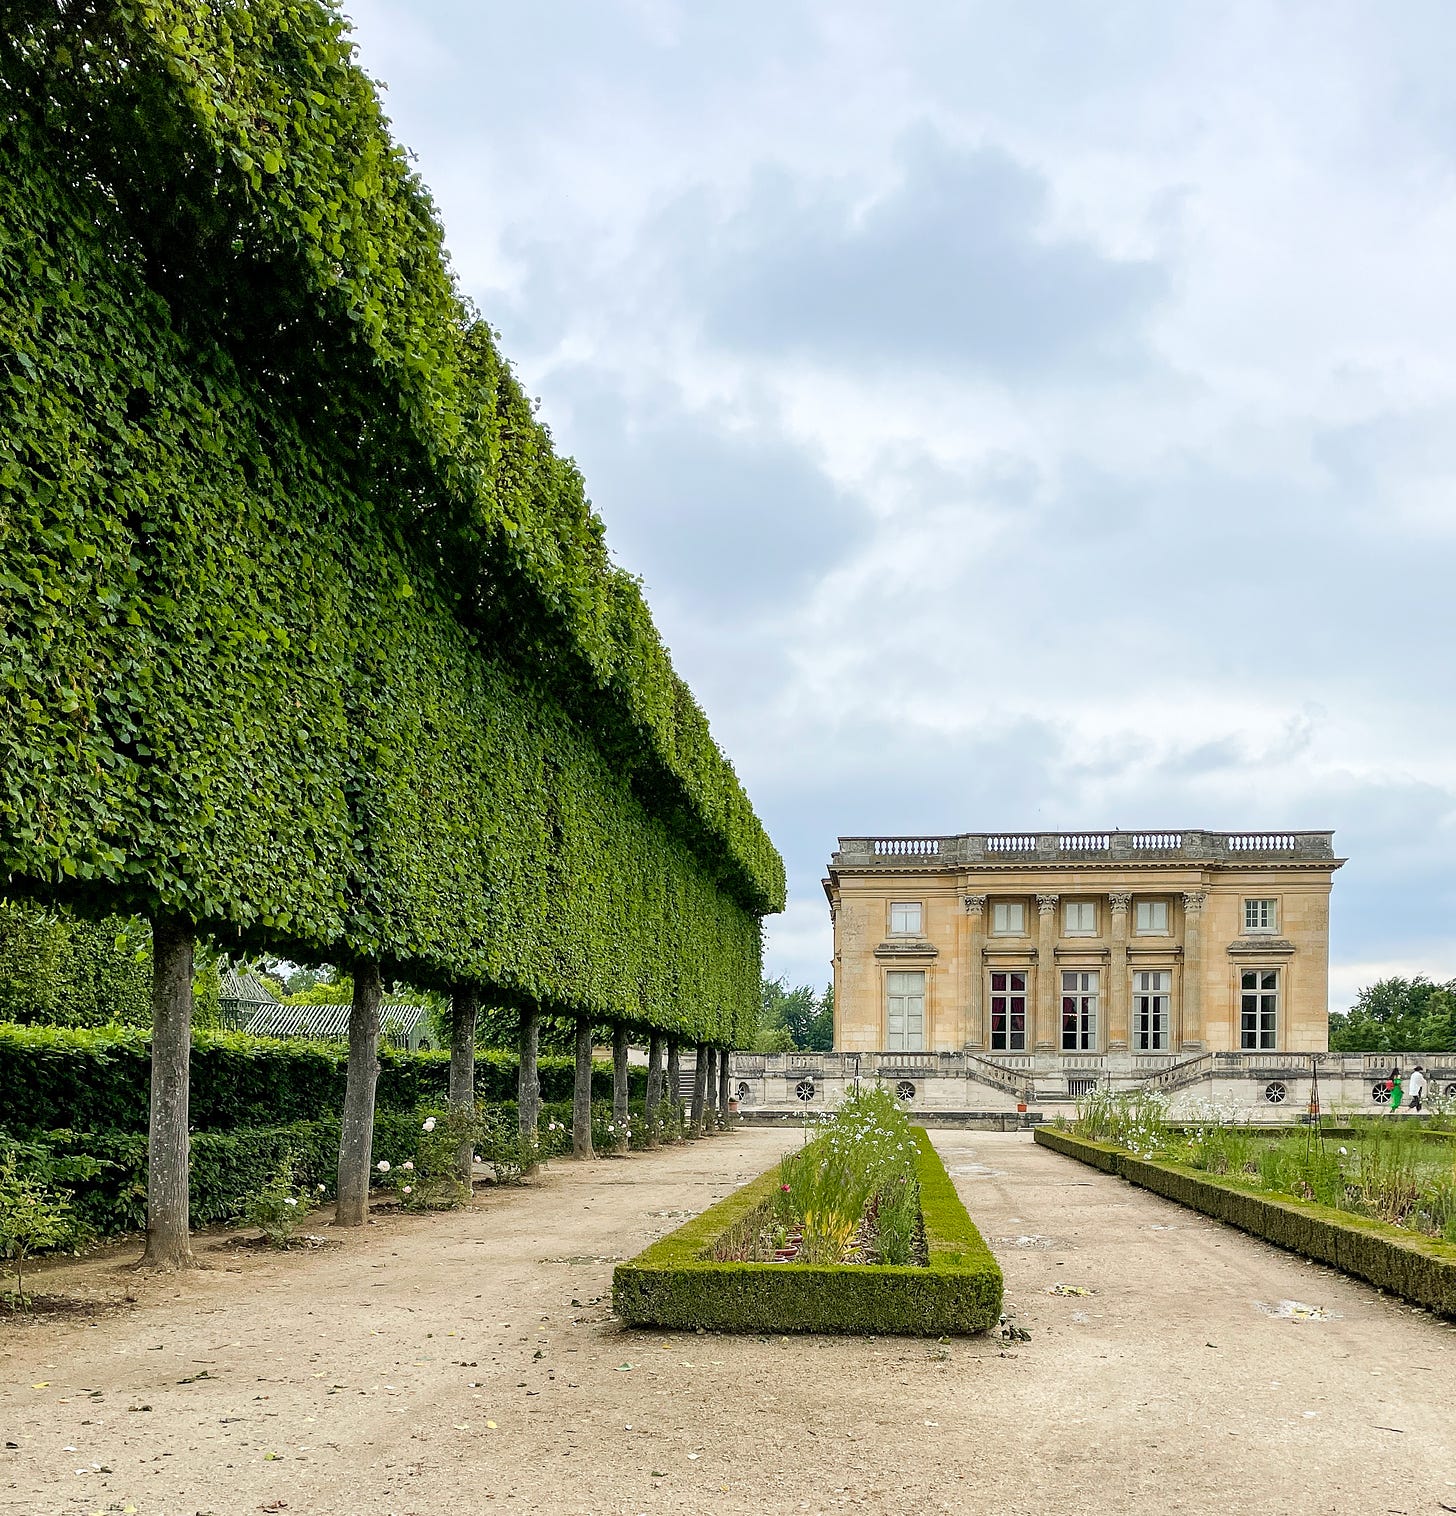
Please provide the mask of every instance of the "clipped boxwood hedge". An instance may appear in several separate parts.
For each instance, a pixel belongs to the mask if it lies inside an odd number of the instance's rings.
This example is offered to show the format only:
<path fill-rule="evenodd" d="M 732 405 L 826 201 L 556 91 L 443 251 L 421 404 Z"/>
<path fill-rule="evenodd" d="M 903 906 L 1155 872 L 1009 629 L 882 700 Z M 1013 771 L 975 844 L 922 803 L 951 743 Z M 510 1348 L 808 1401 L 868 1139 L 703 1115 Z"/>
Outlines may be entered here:
<path fill-rule="evenodd" d="M 916 1162 L 930 1266 L 810 1265 L 711 1261 L 714 1241 L 768 1202 L 779 1179 L 776 1166 L 614 1270 L 613 1306 L 620 1320 L 633 1326 L 732 1331 L 819 1332 L 942 1336 L 986 1331 L 1000 1319 L 1003 1280 L 998 1264 L 972 1222 L 923 1129 L 915 1129 Z"/>
<path fill-rule="evenodd" d="M 1110 1144 L 1094 1142 L 1038 1126 L 1034 1141 L 1287 1249 L 1326 1264 L 1447 1317 L 1456 1317 L 1456 1246 L 1404 1232 L 1385 1223 L 1311 1203 L 1254 1194 L 1214 1177 L 1177 1165 L 1141 1159 Z"/>
<path fill-rule="evenodd" d="M 150 1030 L 115 1027 L 93 1030 L 0 1024 L 0 1128 L 18 1133 L 70 1128 L 83 1123 L 90 1131 L 145 1132 L 149 1124 Z M 342 1111 L 347 1056 L 346 1044 L 253 1038 L 241 1033 L 196 1031 L 191 1060 L 190 1123 L 195 1133 L 310 1122 Z M 444 1106 L 448 1087 L 449 1053 L 381 1048 L 376 1104 L 382 1111 Z M 476 1060 L 476 1100 L 492 1104 L 516 1098 L 518 1061 L 513 1053 L 482 1049 Z M 542 1098 L 547 1101 L 571 1099 L 574 1080 L 574 1060 L 544 1055 L 539 1064 Z M 593 1098 L 611 1099 L 611 1066 L 600 1062 L 593 1069 Z M 630 1093 L 640 1099 L 645 1091 L 646 1069 L 629 1065 Z"/>

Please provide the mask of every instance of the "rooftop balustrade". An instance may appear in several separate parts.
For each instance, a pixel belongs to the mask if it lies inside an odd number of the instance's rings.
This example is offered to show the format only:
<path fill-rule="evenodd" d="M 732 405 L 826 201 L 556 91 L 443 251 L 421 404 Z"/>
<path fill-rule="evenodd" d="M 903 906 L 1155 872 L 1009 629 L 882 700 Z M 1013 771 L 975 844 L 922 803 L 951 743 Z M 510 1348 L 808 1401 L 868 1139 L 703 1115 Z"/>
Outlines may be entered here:
<path fill-rule="evenodd" d="M 944 836 L 840 837 L 831 867 L 891 867 L 913 865 L 953 867 L 977 864 L 1027 863 L 1048 864 L 1103 862 L 1171 861 L 1334 860 L 1333 831 L 1235 831 L 1190 829 L 1071 832 L 966 833 Z"/>

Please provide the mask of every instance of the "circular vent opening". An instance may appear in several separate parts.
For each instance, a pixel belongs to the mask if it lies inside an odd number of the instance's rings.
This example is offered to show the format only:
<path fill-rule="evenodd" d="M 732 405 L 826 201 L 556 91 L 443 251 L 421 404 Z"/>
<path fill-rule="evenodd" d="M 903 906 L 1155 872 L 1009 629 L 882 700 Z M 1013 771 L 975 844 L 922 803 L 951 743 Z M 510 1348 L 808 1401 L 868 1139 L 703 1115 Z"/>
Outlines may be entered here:
<path fill-rule="evenodd" d="M 1287 1096 L 1287 1087 L 1282 1081 L 1272 1081 L 1265 1086 L 1264 1097 L 1267 1102 L 1273 1104 L 1279 1104 L 1284 1102 Z"/>
<path fill-rule="evenodd" d="M 795 1095 L 798 1100 L 805 1103 L 811 1102 L 815 1096 L 815 1084 L 813 1078 L 804 1078 L 799 1081 L 795 1088 Z"/>
<path fill-rule="evenodd" d="M 896 1086 L 896 1095 L 899 1100 L 908 1102 L 915 1098 L 916 1090 L 914 1083 L 908 1080 L 900 1080 Z"/>
<path fill-rule="evenodd" d="M 1383 1080 L 1372 1085 L 1371 1096 L 1373 1101 L 1378 1104 L 1388 1104 L 1392 1093 Z"/>

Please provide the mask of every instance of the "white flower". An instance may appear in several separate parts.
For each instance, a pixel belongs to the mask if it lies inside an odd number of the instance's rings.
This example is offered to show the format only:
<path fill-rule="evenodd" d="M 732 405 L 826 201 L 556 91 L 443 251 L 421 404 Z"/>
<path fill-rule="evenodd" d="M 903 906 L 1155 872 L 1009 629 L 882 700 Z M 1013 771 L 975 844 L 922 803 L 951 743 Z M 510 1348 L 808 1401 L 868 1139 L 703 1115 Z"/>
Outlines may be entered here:
<path fill-rule="evenodd" d="M 297 1202 L 295 1198 L 291 1197 L 284 1197 L 284 1204 L 291 1207 L 296 1206 Z"/>
<path fill-rule="evenodd" d="M 412 1160 L 407 1160 L 402 1164 L 402 1168 L 407 1171 L 414 1171 L 415 1166 Z"/>
<path fill-rule="evenodd" d="M 402 1188 L 402 1194 L 409 1195 L 412 1191 L 412 1186 L 407 1185 Z"/>
<path fill-rule="evenodd" d="M 326 1192 L 326 1187 L 323 1183 L 319 1183 L 316 1188 L 318 1193 L 322 1194 Z"/>
<path fill-rule="evenodd" d="M 436 1125 L 436 1118 L 430 1117 L 423 1122 L 423 1131 L 427 1133 L 433 1132 Z"/>
<path fill-rule="evenodd" d="M 1341 1156 L 1347 1155 L 1348 1151 L 1346 1147 L 1342 1146 L 1338 1150 Z"/>
<path fill-rule="evenodd" d="M 480 1164 L 482 1160 L 479 1154 L 474 1154 L 472 1161 L 476 1164 Z"/>
<path fill-rule="evenodd" d="M 386 1173 L 390 1171 L 391 1164 L 386 1160 L 380 1160 L 376 1166 L 378 1171 L 382 1173 Z"/>

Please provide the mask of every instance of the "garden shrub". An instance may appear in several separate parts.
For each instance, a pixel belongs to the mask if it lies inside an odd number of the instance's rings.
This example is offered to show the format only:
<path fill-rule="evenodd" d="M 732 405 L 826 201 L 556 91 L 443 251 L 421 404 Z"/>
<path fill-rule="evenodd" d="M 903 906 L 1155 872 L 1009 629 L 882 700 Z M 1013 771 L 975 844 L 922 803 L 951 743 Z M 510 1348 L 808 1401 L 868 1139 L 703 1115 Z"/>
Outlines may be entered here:
<path fill-rule="evenodd" d="M 697 1330 L 939 1335 L 984 1332 L 1000 1320 L 1003 1278 L 997 1262 L 972 1222 L 923 1129 L 912 1134 L 929 1266 L 716 1262 L 710 1257 L 718 1240 L 756 1210 L 770 1208 L 781 1181 L 776 1166 L 613 1271 L 613 1306 L 627 1325 Z"/>
<path fill-rule="evenodd" d="M 23 1027 L 0 1025 L 0 1126 L 15 1133 L 74 1126 L 81 1116 L 93 1131 L 145 1132 L 149 1123 L 150 1039 L 146 1029 Z M 309 1121 L 342 1110 L 347 1054 L 346 1044 L 252 1038 L 240 1033 L 199 1031 L 194 1034 L 191 1067 L 190 1122 L 196 1132 Z M 449 1053 L 380 1048 L 376 1104 L 387 1111 L 443 1106 L 448 1092 Z M 518 1064 L 514 1054 L 487 1049 L 476 1056 L 476 1100 L 491 1105 L 516 1098 Z M 545 1101 L 570 1100 L 574 1078 L 574 1061 L 550 1056 L 540 1059 L 540 1081 Z M 609 1063 L 594 1064 L 592 1080 L 594 1098 L 610 1100 L 612 1075 Z M 645 1093 L 645 1068 L 629 1067 L 629 1086 L 636 1099 Z"/>

